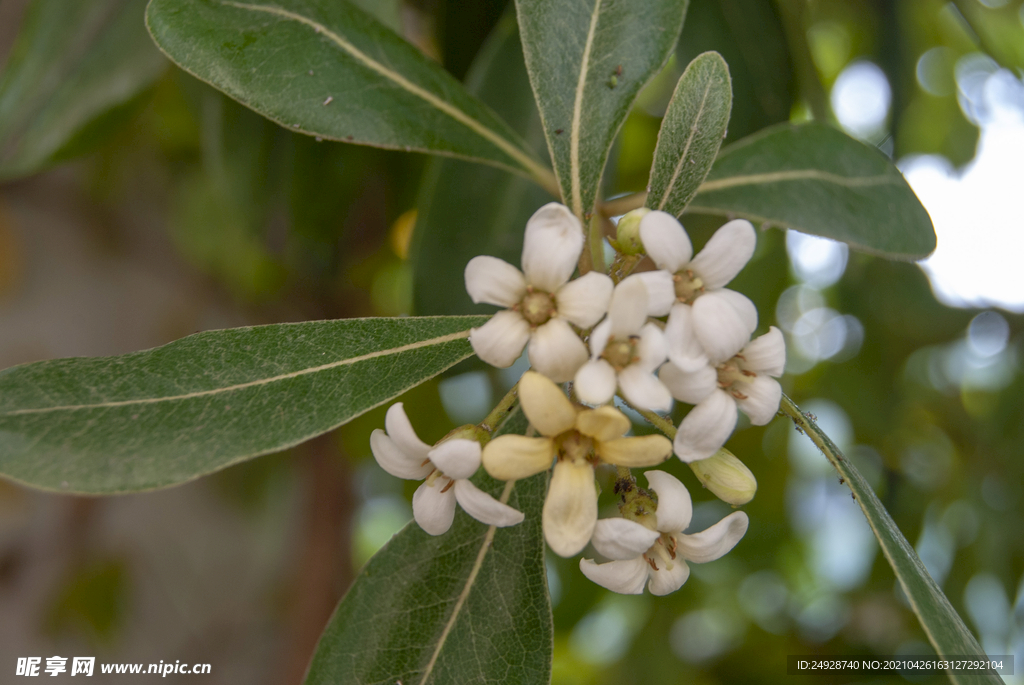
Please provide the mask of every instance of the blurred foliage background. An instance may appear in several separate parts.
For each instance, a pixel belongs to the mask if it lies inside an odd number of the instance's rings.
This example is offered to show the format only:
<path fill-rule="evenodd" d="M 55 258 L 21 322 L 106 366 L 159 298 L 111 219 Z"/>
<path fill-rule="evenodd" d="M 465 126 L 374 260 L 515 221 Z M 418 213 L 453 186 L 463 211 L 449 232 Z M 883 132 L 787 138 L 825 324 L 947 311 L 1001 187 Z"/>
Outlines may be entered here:
<path fill-rule="evenodd" d="M 522 179 L 471 164 L 318 141 L 283 130 L 169 65 L 144 33 L 142 0 L 6 0 L 0 11 L 0 367 L 56 356 L 115 354 L 151 347 L 202 329 L 313 318 L 471 312 L 461 272 L 470 256 L 488 252 L 517 263 L 525 220 L 548 196 Z M 360 565 L 411 517 L 409 486 L 385 476 L 369 455 L 368 432 L 383 424 L 383 408 L 288 453 L 262 458 L 173 490 L 111 499 L 61 498 L 0 481 L 0 668 L 12 668 L 17 656 L 96 655 L 99 661 L 212 663 L 211 683 L 298 683 L 325 620 Z M 853 253 L 834 243 L 773 230 L 762 233 L 755 258 L 733 285 L 758 304 L 762 330 L 775 324 L 787 333 L 790 355 L 783 387 L 857 463 L 957 609 L 990 653 L 1024 656 L 1024 385 L 1020 384 L 1024 321 L 1019 312 L 946 307 L 936 299 L 921 268 Z M 781 419 L 764 428 L 744 427 L 728 444 L 760 480 L 747 536 L 728 557 L 694 569 L 684 589 L 667 598 L 615 596 L 588 582 L 571 561 L 551 557 L 548 570 L 556 627 L 554 683 L 775 682 L 784 679 L 786 654 L 922 654 L 931 651 L 854 501 L 813 445 Z M 896 159 L 937 153 L 959 168 L 975 157 L 987 79 L 1019 78 L 1024 68 L 1024 10 L 1018 0 L 692 0 L 682 39 L 666 70 L 645 89 L 621 132 L 605 176 L 605 197 L 644 189 L 659 125 L 673 87 L 690 58 L 717 49 L 730 64 L 735 94 L 729 142 L 782 120 L 831 120 Z M 364 1 L 363 6 L 449 69 L 545 154 L 511 15 L 503 0 Z M 429 442 L 456 425 L 481 419 L 523 368 L 499 372 L 468 363 L 403 398 L 414 423 Z M 837 102 L 838 84 L 856 74 L 882 75 L 890 96 L 879 117 L 837 119 L 835 110 L 873 107 L 871 91 Z M 693 491 L 698 531 L 728 512 L 675 460 L 667 464 Z M 721 219 L 685 216 L 696 247 L 704 243 Z M 805 682 L 852 682 L 854 678 L 802 676 Z M 859 680 L 901 682 L 892 674 Z"/>

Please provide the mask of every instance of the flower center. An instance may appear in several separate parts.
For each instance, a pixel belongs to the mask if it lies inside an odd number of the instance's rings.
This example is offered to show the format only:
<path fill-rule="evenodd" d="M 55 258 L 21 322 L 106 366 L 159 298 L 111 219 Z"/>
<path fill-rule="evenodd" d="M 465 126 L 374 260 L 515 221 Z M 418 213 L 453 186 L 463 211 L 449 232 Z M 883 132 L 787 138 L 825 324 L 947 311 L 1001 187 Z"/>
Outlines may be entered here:
<path fill-rule="evenodd" d="M 639 360 L 636 349 L 637 336 L 632 336 L 626 339 L 615 338 L 610 340 L 601 356 L 618 372 L 622 371 L 628 365 Z"/>
<path fill-rule="evenodd" d="M 742 392 L 742 384 L 751 383 L 757 374 L 744 368 L 743 363 L 745 359 L 739 354 L 729 360 L 717 366 L 718 386 L 726 391 L 736 399 L 747 399 L 747 395 Z"/>
<path fill-rule="evenodd" d="M 706 291 L 703 282 L 692 270 L 687 269 L 674 275 L 673 279 L 676 297 L 681 302 L 687 304 L 692 304 L 700 294 Z"/>
<path fill-rule="evenodd" d="M 558 311 L 553 298 L 549 293 L 528 287 L 528 292 L 518 306 L 522 316 L 534 327 L 544 324 L 552 318 Z"/>
<path fill-rule="evenodd" d="M 674 536 L 664 532 L 648 550 L 642 555 L 644 559 L 651 567 L 655 571 L 660 570 L 657 562 L 661 562 L 661 567 L 667 570 L 671 570 L 674 566 L 673 561 L 677 558 L 676 550 L 677 544 Z"/>
<path fill-rule="evenodd" d="M 572 463 L 580 463 L 595 460 L 593 439 L 573 429 L 561 434 L 555 438 L 556 447 L 559 460 L 568 461 Z"/>

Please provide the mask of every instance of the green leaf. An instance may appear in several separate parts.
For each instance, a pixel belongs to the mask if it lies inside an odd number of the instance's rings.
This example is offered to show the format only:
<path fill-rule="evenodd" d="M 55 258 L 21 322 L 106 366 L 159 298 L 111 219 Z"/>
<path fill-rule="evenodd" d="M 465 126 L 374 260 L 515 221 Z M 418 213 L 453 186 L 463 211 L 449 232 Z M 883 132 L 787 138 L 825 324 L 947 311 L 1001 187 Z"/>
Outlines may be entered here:
<path fill-rule="evenodd" d="M 475 683 L 546 684 L 550 681 L 553 631 L 545 574 L 541 513 L 546 487 L 547 473 L 505 485 L 490 478 L 481 470 L 472 481 L 496 497 L 509 496 L 508 503 L 525 514 L 525 521 L 517 526 L 498 529 L 479 523 L 458 509 L 452 529 L 438 537 L 429 536 L 413 521 L 382 548 L 366 565 L 336 610 L 319 642 L 305 685 L 387 684 L 432 685 Z M 516 411 L 499 431 L 523 433 L 527 424 L 521 412 Z"/>
<path fill-rule="evenodd" d="M 149 30 L 160 48 L 183 69 L 279 124 L 297 132 L 333 140 L 470 159 L 502 167 L 551 184 L 551 172 L 540 164 L 510 127 L 466 91 L 450 74 L 364 11 L 347 2 L 288 0 L 277 2 L 235 2 L 227 0 L 152 0 L 145 15 Z"/>
<path fill-rule="evenodd" d="M 150 41 L 142 22 L 145 0 L 96 0 L 70 3 L 63 0 L 35 0 L 26 12 L 18 38 L 0 79 L 0 180 L 32 174 L 57 161 L 95 146 L 106 131 L 102 123 L 125 107 L 163 72 L 166 62 Z"/>
<path fill-rule="evenodd" d="M 881 502 L 861 474 L 809 415 L 804 414 L 790 398 L 783 395 L 780 410 L 792 419 L 799 430 L 805 433 L 826 456 L 853 493 L 899 582 L 932 645 L 939 656 L 978 656 L 984 658 L 985 652 L 929 574 L 915 551 L 902 534 Z M 978 685 L 1004 682 L 995 674 L 981 674 L 947 673 L 954 685 Z"/>
<path fill-rule="evenodd" d="M 332 429 L 436 375 L 472 354 L 467 338 L 470 327 L 481 325 L 486 317 L 433 317 L 429 318 L 359 319 L 280 324 L 199 333 L 151 350 L 104 358 L 73 358 L 27 364 L 0 372 L 0 474 L 28 485 L 55 491 L 106 494 L 145 490 L 181 483 L 249 458 L 287 448 Z"/>
<path fill-rule="evenodd" d="M 727 138 L 731 143 L 770 125 L 789 120 L 795 87 L 789 48 L 776 3 L 762 0 L 715 0 L 694 3 L 687 13 L 687 20 L 675 54 L 683 65 L 701 53 L 713 50 L 720 53 L 729 66 L 732 81 L 733 103 Z"/>
<path fill-rule="evenodd" d="M 663 120 L 655 152 L 646 202 L 647 207 L 679 215 L 695 194 L 709 172 L 721 146 L 728 125 L 732 98 L 728 66 L 718 53 L 708 52 L 697 57 L 688 66 L 678 83 Z"/>
<path fill-rule="evenodd" d="M 930 217 L 897 168 L 880 152 L 824 124 L 778 125 L 724 148 L 687 211 L 745 218 L 757 224 L 773 225 L 840 241 L 858 250 L 893 259 L 914 260 L 924 258 L 934 250 L 936 240 Z"/>
<path fill-rule="evenodd" d="M 533 212 L 552 198 L 547 192 L 527 180 L 499 169 L 486 169 L 474 164 L 455 160 L 435 159 L 428 165 L 420 192 L 417 221 L 410 253 L 414 276 L 414 309 L 417 314 L 480 313 L 481 307 L 472 303 L 465 289 L 464 268 L 471 258 L 483 254 L 499 257 L 515 265 L 519 264 L 525 226 Z M 527 75 L 514 17 L 510 15 L 500 21 L 477 57 L 467 77 L 467 88 L 508 120 L 515 122 L 517 130 L 536 149 L 544 151 L 544 136 Z"/>
<path fill-rule="evenodd" d="M 548 0 L 515 0 L 526 61 L 563 198 L 577 216 L 583 218 L 593 210 L 610 147 L 640 89 L 666 63 L 682 28 L 688 0 L 639 0 L 629 3 L 600 0 L 580 2 L 552 2 Z"/>

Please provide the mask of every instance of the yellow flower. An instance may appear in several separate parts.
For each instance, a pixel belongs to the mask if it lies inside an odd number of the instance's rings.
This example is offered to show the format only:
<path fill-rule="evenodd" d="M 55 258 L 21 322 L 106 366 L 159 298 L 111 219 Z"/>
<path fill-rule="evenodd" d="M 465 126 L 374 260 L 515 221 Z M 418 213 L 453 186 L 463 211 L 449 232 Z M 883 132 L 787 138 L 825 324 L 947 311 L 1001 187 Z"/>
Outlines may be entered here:
<path fill-rule="evenodd" d="M 630 421 L 623 413 L 608 405 L 592 409 L 573 404 L 556 384 L 539 373 L 528 371 L 519 382 L 519 397 L 524 413 L 541 437 L 506 435 L 494 439 L 483 448 L 483 466 L 492 477 L 502 480 L 520 479 L 545 471 L 556 460 L 543 512 L 543 529 L 547 543 L 557 554 L 566 557 L 579 553 L 589 542 L 597 520 L 597 493 L 594 480 L 594 466 L 601 462 L 626 467 L 647 467 L 661 463 L 671 455 L 673 445 L 665 436 L 624 437 L 630 426 Z"/>

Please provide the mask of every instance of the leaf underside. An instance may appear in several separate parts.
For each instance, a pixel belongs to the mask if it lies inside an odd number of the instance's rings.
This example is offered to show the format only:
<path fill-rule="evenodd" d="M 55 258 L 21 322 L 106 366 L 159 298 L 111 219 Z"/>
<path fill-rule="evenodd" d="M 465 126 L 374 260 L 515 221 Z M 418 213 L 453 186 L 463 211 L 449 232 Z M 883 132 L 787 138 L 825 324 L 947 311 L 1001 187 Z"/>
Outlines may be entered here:
<path fill-rule="evenodd" d="M 287 448 L 330 430 L 438 374 L 473 354 L 467 339 L 469 327 L 483 324 L 487 317 L 428 317 L 387 319 L 357 319 L 280 324 L 199 333 L 155 349 L 115 357 L 64 359 L 27 364 L 0 372 L 0 475 L 41 489 L 96 494 L 111 494 L 159 488 L 185 482 L 245 459 Z"/>

